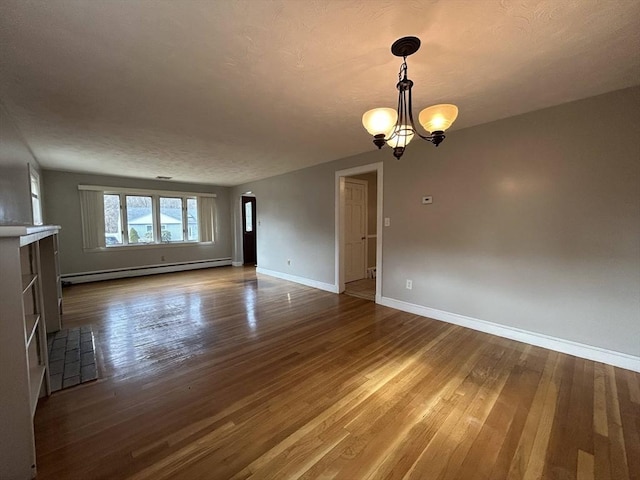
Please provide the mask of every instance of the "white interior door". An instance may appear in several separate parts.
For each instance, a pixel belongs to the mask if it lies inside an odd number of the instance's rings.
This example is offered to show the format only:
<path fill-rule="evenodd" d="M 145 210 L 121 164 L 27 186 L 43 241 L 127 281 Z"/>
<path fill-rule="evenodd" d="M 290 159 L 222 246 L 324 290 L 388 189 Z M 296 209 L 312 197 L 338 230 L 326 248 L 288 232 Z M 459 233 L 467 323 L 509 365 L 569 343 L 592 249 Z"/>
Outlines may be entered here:
<path fill-rule="evenodd" d="M 367 182 L 362 180 L 346 178 L 345 183 L 344 195 L 345 203 L 344 217 L 345 225 L 345 247 L 344 251 L 345 267 L 345 282 L 353 281 L 365 278 L 366 274 L 366 237 L 367 215 Z"/>

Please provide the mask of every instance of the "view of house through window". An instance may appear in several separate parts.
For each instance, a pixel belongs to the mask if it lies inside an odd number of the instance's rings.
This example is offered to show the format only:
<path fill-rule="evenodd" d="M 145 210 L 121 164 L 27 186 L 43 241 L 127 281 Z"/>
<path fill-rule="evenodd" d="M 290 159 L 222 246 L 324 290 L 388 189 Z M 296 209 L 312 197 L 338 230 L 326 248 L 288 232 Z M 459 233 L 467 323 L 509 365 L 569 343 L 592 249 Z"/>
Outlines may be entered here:
<path fill-rule="evenodd" d="M 184 237 L 183 226 L 183 211 L 182 198 L 175 198 L 159 197 L 160 207 L 161 241 L 168 242 L 183 241 Z"/>
<path fill-rule="evenodd" d="M 198 220 L 198 198 L 188 196 L 174 197 L 150 195 L 140 195 L 121 193 L 104 193 L 104 219 L 105 243 L 106 247 L 113 246 L 159 243 L 186 242 L 200 242 Z"/>
<path fill-rule="evenodd" d="M 148 243 L 155 243 L 155 238 L 153 227 L 154 223 L 153 219 L 152 198 L 149 196 L 144 196 L 126 195 L 126 213 L 128 241 L 129 244 Z"/>

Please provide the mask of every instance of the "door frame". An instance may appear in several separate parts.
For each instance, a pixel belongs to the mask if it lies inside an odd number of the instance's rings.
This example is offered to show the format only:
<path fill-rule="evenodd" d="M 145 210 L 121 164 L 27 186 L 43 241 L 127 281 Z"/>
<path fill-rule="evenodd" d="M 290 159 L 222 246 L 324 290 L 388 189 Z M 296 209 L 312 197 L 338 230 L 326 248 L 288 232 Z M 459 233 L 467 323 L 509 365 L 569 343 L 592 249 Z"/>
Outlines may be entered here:
<path fill-rule="evenodd" d="M 236 267 L 240 267 L 244 266 L 244 243 L 243 234 L 244 230 L 243 219 L 243 201 L 242 197 L 255 197 L 257 203 L 257 197 L 251 190 L 240 194 L 237 198 L 237 216 L 233 215 L 234 228 L 237 233 L 236 239 L 233 243 L 237 261 L 232 261 L 232 266 Z M 257 241 L 257 231 L 258 221 L 256 215 L 256 266 L 257 264 L 257 253 L 258 248 Z M 256 214 L 257 212 L 257 205 L 256 207 Z"/>
<path fill-rule="evenodd" d="M 382 296 L 382 270 L 383 220 L 383 161 L 374 163 L 337 171 L 335 173 L 335 282 L 337 293 L 342 293 L 345 289 L 344 256 L 344 208 L 345 204 L 344 197 L 344 191 L 345 177 L 358 175 L 375 171 L 377 175 L 376 230 L 376 287 L 375 302 L 379 303 Z"/>
<path fill-rule="evenodd" d="M 251 223 L 253 239 L 253 251 L 254 261 L 250 263 L 257 266 L 257 208 L 255 195 L 248 195 L 242 194 L 241 199 L 242 244 L 243 260 L 243 265 L 247 265 L 247 259 L 245 255 L 246 244 L 245 239 L 245 235 L 246 211 L 245 206 L 247 203 L 251 204 L 251 210 L 252 214 Z"/>

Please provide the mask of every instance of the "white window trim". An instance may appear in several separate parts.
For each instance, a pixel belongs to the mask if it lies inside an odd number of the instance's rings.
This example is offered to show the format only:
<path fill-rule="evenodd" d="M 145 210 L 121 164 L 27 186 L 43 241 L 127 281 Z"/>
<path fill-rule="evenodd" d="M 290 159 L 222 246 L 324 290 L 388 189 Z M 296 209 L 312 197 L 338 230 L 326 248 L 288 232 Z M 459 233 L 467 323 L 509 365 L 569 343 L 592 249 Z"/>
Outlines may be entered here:
<path fill-rule="evenodd" d="M 152 195 L 165 196 L 182 197 L 186 196 L 193 197 L 210 197 L 217 198 L 217 194 L 213 193 L 185 192 L 181 191 L 140 189 L 134 188 L 124 188 L 109 186 L 81 185 L 78 185 L 78 190 L 86 190 L 101 191 L 105 193 L 111 193 L 115 194 L 122 193 L 133 195 Z"/>
<path fill-rule="evenodd" d="M 43 225 L 43 208 L 41 196 L 41 187 L 40 176 L 37 170 L 30 164 L 28 164 L 29 178 L 29 186 L 31 201 L 32 221 L 34 225 Z M 36 219 L 36 212 L 34 211 L 33 204 L 34 199 L 36 200 L 38 205 L 39 211 L 39 219 Z M 37 186 L 37 192 L 34 192 L 33 187 L 34 179 Z"/>
<path fill-rule="evenodd" d="M 211 240 L 188 240 L 188 228 L 187 199 L 210 198 L 217 198 L 217 194 L 212 193 L 187 192 L 164 190 L 155 190 L 89 185 L 78 185 L 78 191 L 98 191 L 105 195 L 118 195 L 120 199 L 120 212 L 122 244 L 100 246 L 96 248 L 85 248 L 85 251 L 96 252 L 111 250 L 134 249 L 212 245 L 215 243 L 215 237 Z M 134 244 L 129 244 L 126 205 L 126 198 L 128 196 L 148 196 L 152 198 L 152 214 L 154 225 L 154 242 Z M 180 198 L 182 201 L 183 241 L 166 242 L 162 241 L 160 218 L 160 197 L 167 198 Z M 201 239 L 202 231 L 198 235 Z"/>

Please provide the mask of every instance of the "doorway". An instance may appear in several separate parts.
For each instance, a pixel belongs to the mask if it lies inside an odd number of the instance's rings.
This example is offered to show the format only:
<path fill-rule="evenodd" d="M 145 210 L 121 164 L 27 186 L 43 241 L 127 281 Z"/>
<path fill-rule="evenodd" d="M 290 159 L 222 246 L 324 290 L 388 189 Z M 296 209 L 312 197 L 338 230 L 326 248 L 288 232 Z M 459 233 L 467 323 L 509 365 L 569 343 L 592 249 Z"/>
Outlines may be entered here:
<path fill-rule="evenodd" d="M 244 265 L 250 265 L 255 266 L 257 262 L 256 220 L 256 197 L 242 196 L 241 200 L 242 220 L 243 257 L 243 261 Z"/>
<path fill-rule="evenodd" d="M 382 162 L 336 172 L 336 239 L 335 243 L 336 253 L 336 284 L 338 292 L 377 301 L 381 298 L 382 264 L 382 196 L 383 192 Z"/>

